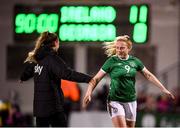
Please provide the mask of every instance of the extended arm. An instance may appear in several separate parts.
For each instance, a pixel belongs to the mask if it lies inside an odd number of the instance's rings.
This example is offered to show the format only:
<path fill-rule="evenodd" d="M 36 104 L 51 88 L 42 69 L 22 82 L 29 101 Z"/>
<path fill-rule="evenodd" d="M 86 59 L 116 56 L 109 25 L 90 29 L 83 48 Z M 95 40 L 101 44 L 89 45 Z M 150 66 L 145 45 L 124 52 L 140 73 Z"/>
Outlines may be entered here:
<path fill-rule="evenodd" d="M 58 58 L 52 59 L 50 68 L 51 72 L 61 79 L 72 81 L 76 82 L 80 82 L 89 83 L 92 78 L 90 75 L 84 73 L 78 72 L 72 69 L 66 65 L 66 64 L 61 58 L 57 57 Z"/>
<path fill-rule="evenodd" d="M 31 62 L 27 62 L 26 64 L 25 62 L 25 68 L 20 77 L 20 81 L 19 79 L 20 82 L 29 80 L 31 78 L 34 76 L 34 69 L 35 63 Z"/>
<path fill-rule="evenodd" d="M 173 94 L 170 93 L 172 92 L 169 92 L 157 78 L 147 69 L 145 67 L 142 71 L 142 73 L 145 77 L 145 78 L 151 82 L 159 88 L 160 88 L 160 90 L 173 99 L 175 98 Z"/>
<path fill-rule="evenodd" d="M 91 96 L 93 91 L 99 82 L 100 80 L 101 82 L 101 79 L 107 74 L 101 70 L 99 70 L 99 71 L 93 78 L 89 83 L 85 96 L 83 100 L 83 108 L 86 108 L 88 104 L 91 100 Z"/>

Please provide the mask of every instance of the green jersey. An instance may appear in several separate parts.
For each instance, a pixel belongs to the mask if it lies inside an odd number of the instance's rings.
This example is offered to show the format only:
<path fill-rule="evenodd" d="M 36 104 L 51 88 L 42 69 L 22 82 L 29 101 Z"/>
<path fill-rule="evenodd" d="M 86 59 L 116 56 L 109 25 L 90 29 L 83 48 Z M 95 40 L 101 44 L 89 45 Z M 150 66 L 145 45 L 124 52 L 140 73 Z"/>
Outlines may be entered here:
<path fill-rule="evenodd" d="M 106 60 L 106 61 L 102 67 L 102 70 L 109 74 L 109 75 L 111 79 L 110 89 L 108 97 L 108 99 L 112 101 L 129 102 L 134 101 L 136 100 L 135 81 L 136 72 L 139 71 L 141 71 L 144 67 L 143 63 L 137 58 L 133 56 L 128 56 L 128 59 L 124 60 L 121 59 L 117 56 L 113 56 Z"/>

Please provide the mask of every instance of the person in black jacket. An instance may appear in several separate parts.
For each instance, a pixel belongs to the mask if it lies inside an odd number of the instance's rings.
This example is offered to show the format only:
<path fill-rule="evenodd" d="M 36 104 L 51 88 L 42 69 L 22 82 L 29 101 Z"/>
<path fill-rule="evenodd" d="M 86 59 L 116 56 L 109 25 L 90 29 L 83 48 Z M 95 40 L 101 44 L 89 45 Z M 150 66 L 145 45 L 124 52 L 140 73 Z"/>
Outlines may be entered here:
<path fill-rule="evenodd" d="M 33 113 L 36 118 L 36 126 L 60 126 L 65 127 L 67 124 L 63 106 L 64 98 L 64 96 L 61 87 L 59 86 L 62 78 L 63 79 L 78 82 L 83 82 L 87 83 L 91 81 L 92 77 L 86 74 L 81 73 L 75 71 L 68 67 L 65 63 L 57 54 L 57 53 L 59 46 L 59 41 L 58 36 L 54 33 L 47 32 L 43 32 L 39 37 L 36 42 L 36 43 L 35 47 L 33 51 L 29 52 L 28 56 L 25 61 L 26 66 L 25 69 L 21 75 L 20 80 L 20 82 L 25 81 L 33 77 L 34 77 L 34 94 Z"/>

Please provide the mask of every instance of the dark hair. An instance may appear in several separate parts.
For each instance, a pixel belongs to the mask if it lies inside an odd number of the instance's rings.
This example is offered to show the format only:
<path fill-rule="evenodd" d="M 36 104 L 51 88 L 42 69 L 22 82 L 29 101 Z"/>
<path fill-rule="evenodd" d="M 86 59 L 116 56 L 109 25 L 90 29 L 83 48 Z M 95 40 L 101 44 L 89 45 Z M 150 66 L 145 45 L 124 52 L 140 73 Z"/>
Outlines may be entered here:
<path fill-rule="evenodd" d="M 41 33 L 36 42 L 35 47 L 32 51 L 28 53 L 28 57 L 26 58 L 25 62 L 29 61 L 32 62 L 36 62 L 36 59 L 34 57 L 39 48 L 44 47 L 44 46 L 47 47 L 51 47 L 55 46 L 54 40 L 55 42 L 58 38 L 57 34 L 55 33 L 53 33 L 46 31 L 42 33 Z"/>
<path fill-rule="evenodd" d="M 43 32 L 40 37 L 42 36 L 43 42 L 42 40 L 41 46 L 46 46 L 53 47 L 55 45 L 54 42 L 54 40 L 55 42 L 58 38 L 57 34 L 48 32 L 48 31 L 44 32 Z"/>

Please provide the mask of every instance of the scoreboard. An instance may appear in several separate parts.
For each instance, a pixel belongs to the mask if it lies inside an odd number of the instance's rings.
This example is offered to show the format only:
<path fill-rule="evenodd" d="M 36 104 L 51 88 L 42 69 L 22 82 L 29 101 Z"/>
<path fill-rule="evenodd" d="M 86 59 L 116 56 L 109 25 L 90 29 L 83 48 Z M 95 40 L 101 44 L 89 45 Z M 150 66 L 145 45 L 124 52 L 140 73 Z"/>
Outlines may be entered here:
<path fill-rule="evenodd" d="M 81 5 L 15 5 L 14 10 L 13 26 L 14 40 L 18 42 L 25 41 L 35 40 L 41 32 L 46 31 L 54 32 L 58 35 L 61 42 L 93 42 L 112 41 L 117 36 L 126 34 L 130 36 L 133 42 L 138 44 L 147 43 L 149 34 L 149 7 L 147 4 L 129 5 L 86 5 Z"/>

